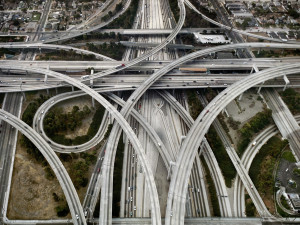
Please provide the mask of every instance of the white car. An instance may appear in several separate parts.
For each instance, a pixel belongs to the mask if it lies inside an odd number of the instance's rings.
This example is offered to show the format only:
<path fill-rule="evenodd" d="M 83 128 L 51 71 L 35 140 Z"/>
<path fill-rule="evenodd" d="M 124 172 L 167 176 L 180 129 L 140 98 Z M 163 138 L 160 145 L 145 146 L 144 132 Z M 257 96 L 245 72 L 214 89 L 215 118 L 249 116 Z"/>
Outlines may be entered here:
<path fill-rule="evenodd" d="M 75 215 L 77 220 L 79 220 L 79 216 L 77 214 Z"/>

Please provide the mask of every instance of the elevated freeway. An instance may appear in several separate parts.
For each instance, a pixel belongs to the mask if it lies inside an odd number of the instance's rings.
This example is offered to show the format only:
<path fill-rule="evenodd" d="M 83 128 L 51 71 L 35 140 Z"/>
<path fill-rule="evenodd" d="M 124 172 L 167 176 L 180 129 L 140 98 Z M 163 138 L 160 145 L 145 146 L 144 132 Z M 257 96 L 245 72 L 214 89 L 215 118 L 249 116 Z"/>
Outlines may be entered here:
<path fill-rule="evenodd" d="M 87 86 L 81 83 L 81 82 L 69 77 L 56 72 L 51 71 L 42 69 L 24 67 L 20 67 L 13 65 L 0 68 L 7 69 L 12 69 L 27 70 L 31 72 L 41 73 L 45 74 L 46 73 L 50 76 L 56 77 L 61 79 L 84 91 L 105 107 L 111 114 L 120 124 L 126 134 L 130 140 L 133 146 L 137 153 L 140 162 L 144 169 L 145 177 L 148 188 L 150 194 L 150 198 L 152 211 L 152 218 L 154 223 L 160 224 L 160 213 L 158 197 L 153 175 L 151 169 L 150 169 L 144 153 L 143 148 L 137 138 L 134 132 L 120 113 L 104 98 L 96 92 Z M 103 174 L 107 168 L 106 162 L 104 161 L 103 170 Z M 108 150 L 105 154 L 108 155 Z"/>
<path fill-rule="evenodd" d="M 15 49 L 28 49 L 26 50 L 33 49 L 40 49 L 38 50 L 45 49 L 58 51 L 59 50 L 69 51 L 73 51 L 77 53 L 87 55 L 91 55 L 95 56 L 96 59 L 100 59 L 110 61 L 115 61 L 115 60 L 109 57 L 105 56 L 101 54 L 96 53 L 92 51 L 82 49 L 74 47 L 63 45 L 48 44 L 38 43 L 20 43 L 16 42 L 14 43 L 0 44 L 0 48 Z M 30 61 L 31 63 L 32 65 L 32 61 Z"/>
<path fill-rule="evenodd" d="M 183 216 L 185 210 L 182 206 L 185 201 L 185 195 L 184 195 L 190 171 L 190 165 L 183 164 L 188 160 L 193 161 L 197 152 L 196 150 L 212 122 L 225 106 L 237 96 L 254 85 L 255 84 L 260 83 L 266 80 L 281 76 L 285 73 L 290 74 L 299 72 L 300 70 L 299 66 L 293 64 L 281 67 L 269 69 L 259 72 L 247 77 L 240 81 L 232 85 L 219 94 L 202 112 L 197 119 L 191 129 L 181 148 L 179 160 L 176 165 L 180 165 L 180 170 L 176 167 L 169 191 L 168 208 L 166 221 L 168 225 L 172 220 L 172 224 L 182 224 L 184 220 Z M 253 190 L 256 190 L 247 173 L 243 167 L 239 162 L 240 161 L 235 152 L 234 152 L 227 148 L 230 157 L 239 174 L 242 179 L 249 194 L 262 217 L 270 217 L 269 213 L 259 199 L 257 191 L 253 194 Z M 171 217 L 170 214 L 172 210 L 175 216 Z"/>
<path fill-rule="evenodd" d="M 300 136 L 300 128 L 294 117 L 288 108 L 279 95 L 276 90 L 272 89 L 271 90 L 267 90 L 263 89 L 263 95 L 266 100 L 266 104 L 269 106 L 272 111 L 272 115 L 273 119 L 279 130 L 282 136 L 289 141 L 289 144 L 292 151 L 297 161 L 297 163 L 300 159 L 300 144 L 299 140 Z"/>

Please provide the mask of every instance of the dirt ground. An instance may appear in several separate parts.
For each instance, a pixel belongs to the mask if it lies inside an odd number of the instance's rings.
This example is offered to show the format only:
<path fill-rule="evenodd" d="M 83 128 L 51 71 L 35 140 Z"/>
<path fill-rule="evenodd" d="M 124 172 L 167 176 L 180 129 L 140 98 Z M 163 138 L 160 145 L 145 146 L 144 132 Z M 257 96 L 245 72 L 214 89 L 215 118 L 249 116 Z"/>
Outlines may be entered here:
<path fill-rule="evenodd" d="M 61 205 L 62 202 L 55 202 L 53 198 L 53 193 L 56 193 L 60 197 L 64 197 L 63 192 L 56 178 L 49 180 L 45 177 L 44 167 L 39 163 L 35 161 L 32 156 L 27 153 L 20 143 L 20 133 L 18 139 L 12 180 L 10 196 L 9 199 L 7 215 L 9 219 L 58 219 L 55 209 L 56 206 Z M 22 108 L 22 113 L 31 100 L 36 97 L 41 93 L 46 94 L 43 92 L 38 92 L 38 93 L 27 95 Z M 81 202 L 83 202 L 87 187 L 84 187 L 77 191 Z M 90 104 L 91 101 L 87 101 L 83 98 L 79 99 L 81 102 L 82 106 Z M 93 165 L 89 166 L 88 178 L 90 178 L 93 170 Z M 69 170 L 70 163 L 63 162 L 68 172 Z M 65 106 L 67 108 L 72 108 L 72 104 L 68 102 Z M 81 130 L 87 129 L 85 125 Z M 69 213 L 66 218 L 71 218 Z M 100 148 L 96 150 L 98 155 Z M 82 160 L 81 158 L 72 161 Z M 88 153 L 92 153 L 91 149 Z M 79 128 L 79 132 L 81 132 Z"/>
<path fill-rule="evenodd" d="M 51 182 L 45 178 L 45 173 L 43 168 L 41 164 L 37 163 L 26 151 L 19 143 L 20 136 L 19 134 L 13 173 L 12 182 L 7 214 L 9 219 L 52 219 L 56 218 L 55 207 L 59 205 L 59 204 L 55 202 L 52 196 L 54 192 L 59 196 L 63 196 L 63 193 L 57 180 L 54 178 Z"/>
<path fill-rule="evenodd" d="M 244 92 L 241 102 L 236 99 L 236 101 L 229 102 L 229 104 L 226 108 L 229 115 L 230 116 L 235 120 L 241 122 L 240 126 L 239 124 L 239 129 L 254 116 L 259 112 L 263 111 L 263 103 L 259 100 L 258 99 L 259 95 L 257 94 L 256 89 L 251 89 Z M 225 121 L 227 124 L 228 129 L 229 127 L 229 133 L 234 143 L 235 147 L 237 146 L 237 143 L 239 139 L 239 131 L 235 130 L 230 127 L 228 121 L 228 119 L 225 115 Z"/>

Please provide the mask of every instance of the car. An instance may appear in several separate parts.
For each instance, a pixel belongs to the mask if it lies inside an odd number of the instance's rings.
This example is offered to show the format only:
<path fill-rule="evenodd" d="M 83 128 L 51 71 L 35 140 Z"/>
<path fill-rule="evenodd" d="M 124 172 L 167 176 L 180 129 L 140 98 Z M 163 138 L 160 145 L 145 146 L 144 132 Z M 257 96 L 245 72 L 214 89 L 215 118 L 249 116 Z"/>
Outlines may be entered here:
<path fill-rule="evenodd" d="M 130 189 L 132 188 L 128 187 L 128 191 L 132 190 Z"/>
<path fill-rule="evenodd" d="M 132 202 L 133 201 L 133 197 L 130 197 L 130 201 Z"/>
<path fill-rule="evenodd" d="M 222 85 L 226 86 L 229 84 L 225 83 Z"/>
<path fill-rule="evenodd" d="M 76 215 L 75 215 L 77 220 L 79 220 L 79 217 L 77 213 Z"/>
<path fill-rule="evenodd" d="M 8 117 L 5 115 L 4 117 L 7 119 Z"/>
<path fill-rule="evenodd" d="M 170 211 L 170 217 L 174 216 L 173 215 L 173 211 Z"/>
<path fill-rule="evenodd" d="M 87 217 L 88 210 L 87 212 L 87 209 L 84 213 L 84 216 Z"/>
<path fill-rule="evenodd" d="M 44 112 L 44 110 L 42 110 L 41 114 L 45 113 Z"/>
<path fill-rule="evenodd" d="M 39 116 L 38 118 L 39 122 L 41 118 Z"/>
<path fill-rule="evenodd" d="M 135 156 L 133 153 L 132 157 L 134 158 Z"/>
<path fill-rule="evenodd" d="M 253 185 L 249 186 L 252 188 L 250 189 L 253 189 Z"/>
<path fill-rule="evenodd" d="M 51 144 L 51 141 L 47 141 L 48 144 Z"/>
<path fill-rule="evenodd" d="M 136 206 L 134 206 L 133 209 L 136 210 Z"/>
<path fill-rule="evenodd" d="M 159 62 L 159 64 L 162 64 L 162 62 Z"/>
<path fill-rule="evenodd" d="M 51 104 L 55 103 L 54 102 L 54 100 L 50 102 L 52 103 Z"/>
<path fill-rule="evenodd" d="M 98 174 L 100 172 L 100 168 L 98 168 L 97 170 Z"/>
<path fill-rule="evenodd" d="M 134 213 L 130 212 L 130 216 L 133 216 L 133 214 Z"/>

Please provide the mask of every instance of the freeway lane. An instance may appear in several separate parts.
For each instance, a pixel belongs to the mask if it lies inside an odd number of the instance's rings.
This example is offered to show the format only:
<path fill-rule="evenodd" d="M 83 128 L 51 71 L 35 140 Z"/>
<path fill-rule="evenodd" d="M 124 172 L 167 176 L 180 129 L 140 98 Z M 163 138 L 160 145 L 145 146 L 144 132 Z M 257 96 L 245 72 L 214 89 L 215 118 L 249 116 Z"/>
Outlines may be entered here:
<path fill-rule="evenodd" d="M 10 190 L 10 175 L 12 175 L 14 158 L 16 138 L 17 138 L 17 131 L 12 127 L 8 124 L 0 120 L 0 140 L 2 140 L 0 143 L 0 186 L 0 218 L 6 217 L 6 205 Z M 20 116 L 22 97 L 19 93 L 12 93 L 10 94 L 6 94 L 3 104 L 3 109 L 12 114 L 18 117 Z"/>

